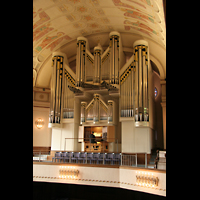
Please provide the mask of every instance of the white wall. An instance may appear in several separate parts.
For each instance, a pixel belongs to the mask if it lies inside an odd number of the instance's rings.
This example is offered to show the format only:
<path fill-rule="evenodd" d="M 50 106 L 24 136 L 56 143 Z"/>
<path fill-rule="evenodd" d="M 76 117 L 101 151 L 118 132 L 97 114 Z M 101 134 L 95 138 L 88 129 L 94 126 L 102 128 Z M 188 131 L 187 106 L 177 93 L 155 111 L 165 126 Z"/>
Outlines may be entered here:
<path fill-rule="evenodd" d="M 51 129 L 48 128 L 49 114 L 49 108 L 47 108 L 33 107 L 33 146 L 42 147 L 50 147 L 51 145 Z M 40 129 L 37 128 L 35 124 L 35 122 L 38 118 L 42 118 L 44 121 L 44 126 Z"/>
<path fill-rule="evenodd" d="M 65 138 L 73 138 L 74 128 L 74 124 L 73 122 L 71 123 L 66 123 L 62 124 L 62 128 L 52 128 L 52 137 L 51 150 L 64 150 L 65 140 Z M 73 142 L 75 142 L 71 139 L 67 140 L 66 143 L 66 148 L 65 150 L 73 151 L 73 146 L 74 148 Z"/>
<path fill-rule="evenodd" d="M 74 119 L 65 119 L 60 128 L 52 128 L 52 135 L 51 150 L 56 151 L 56 150 L 61 151 L 65 150 L 68 151 L 80 151 L 81 149 L 81 143 L 78 143 L 78 139 L 66 139 L 65 141 L 65 138 L 78 138 L 79 129 L 80 121 L 80 100 L 77 98 L 75 98 L 74 101 Z"/>
<path fill-rule="evenodd" d="M 144 128 L 141 127 L 137 128 L 139 127 L 135 128 L 135 152 L 145 152 L 149 154 L 151 154 L 152 144 L 152 129 L 148 127 L 144 127 Z"/>
<path fill-rule="evenodd" d="M 124 121 L 122 122 L 121 123 L 121 130 L 122 142 L 121 140 L 122 146 L 121 145 L 122 152 L 124 152 L 128 153 L 135 152 L 135 144 L 134 146 L 135 136 L 134 138 L 135 134 L 134 135 L 135 131 L 135 128 L 134 121 Z"/>
<path fill-rule="evenodd" d="M 156 128 L 155 127 L 155 106 L 154 97 L 155 99 L 154 94 L 154 74 L 150 63 L 149 61 L 148 74 L 149 78 L 148 85 L 149 83 L 148 87 L 148 91 L 149 95 L 148 93 L 149 105 L 149 124 L 152 129 Z"/>
<path fill-rule="evenodd" d="M 145 152 L 149 154 L 151 153 L 153 138 L 153 131 L 151 128 L 147 127 L 135 127 L 135 122 L 133 121 L 123 121 L 121 122 L 122 126 L 122 152 L 125 153 L 137 153 L 141 152 L 141 153 Z"/>

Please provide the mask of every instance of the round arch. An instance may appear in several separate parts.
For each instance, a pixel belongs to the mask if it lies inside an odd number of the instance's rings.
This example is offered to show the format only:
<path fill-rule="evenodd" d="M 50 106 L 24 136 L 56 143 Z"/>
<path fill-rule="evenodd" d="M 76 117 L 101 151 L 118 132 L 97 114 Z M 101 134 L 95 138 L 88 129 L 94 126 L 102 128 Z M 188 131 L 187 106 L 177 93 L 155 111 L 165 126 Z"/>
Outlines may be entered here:
<path fill-rule="evenodd" d="M 150 54 L 150 60 L 152 60 L 154 62 L 158 69 L 160 73 L 160 77 L 161 79 L 165 79 L 166 78 L 166 74 L 164 68 L 160 63 L 157 58 Z"/>

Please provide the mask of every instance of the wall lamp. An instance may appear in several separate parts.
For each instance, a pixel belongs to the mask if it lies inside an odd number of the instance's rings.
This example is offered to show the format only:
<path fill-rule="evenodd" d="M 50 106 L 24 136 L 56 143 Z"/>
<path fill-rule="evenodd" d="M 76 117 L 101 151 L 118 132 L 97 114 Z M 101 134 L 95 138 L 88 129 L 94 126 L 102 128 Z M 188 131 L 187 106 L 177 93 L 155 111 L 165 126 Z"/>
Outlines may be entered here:
<path fill-rule="evenodd" d="M 41 129 L 42 128 L 44 124 L 44 120 L 40 118 L 38 118 L 35 122 L 36 127 L 39 129 Z"/>

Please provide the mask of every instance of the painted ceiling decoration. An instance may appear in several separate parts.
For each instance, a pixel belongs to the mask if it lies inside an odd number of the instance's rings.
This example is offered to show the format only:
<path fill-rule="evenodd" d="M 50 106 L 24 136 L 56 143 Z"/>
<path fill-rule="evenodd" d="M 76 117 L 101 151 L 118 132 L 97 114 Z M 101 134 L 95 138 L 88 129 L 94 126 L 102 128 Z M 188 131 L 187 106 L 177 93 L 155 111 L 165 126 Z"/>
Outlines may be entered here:
<path fill-rule="evenodd" d="M 34 71 L 33 75 L 36 76 L 46 59 L 50 57 L 53 52 L 58 50 L 65 45 L 77 39 L 77 37 L 82 36 L 86 37 L 92 34 L 104 33 L 108 33 L 112 31 L 117 31 L 121 33 L 128 33 L 137 34 L 154 41 L 157 44 L 166 50 L 166 28 L 164 16 L 163 1 L 161 0 L 33 0 L 33 69 Z"/>

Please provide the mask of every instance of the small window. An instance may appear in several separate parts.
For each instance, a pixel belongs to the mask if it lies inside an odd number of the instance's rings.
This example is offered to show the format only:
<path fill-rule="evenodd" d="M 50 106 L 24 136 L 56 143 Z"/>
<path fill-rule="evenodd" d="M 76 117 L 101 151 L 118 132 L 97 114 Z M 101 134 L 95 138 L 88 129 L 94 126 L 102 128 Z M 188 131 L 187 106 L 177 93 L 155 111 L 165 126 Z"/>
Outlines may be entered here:
<path fill-rule="evenodd" d="M 155 87 L 154 91 L 155 99 L 157 96 L 158 92 L 156 87 Z"/>

